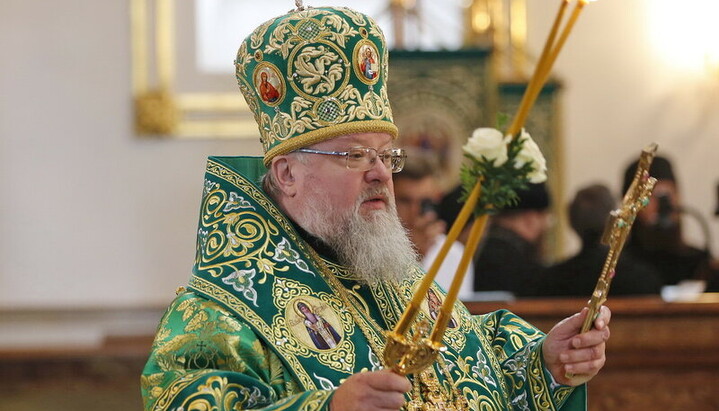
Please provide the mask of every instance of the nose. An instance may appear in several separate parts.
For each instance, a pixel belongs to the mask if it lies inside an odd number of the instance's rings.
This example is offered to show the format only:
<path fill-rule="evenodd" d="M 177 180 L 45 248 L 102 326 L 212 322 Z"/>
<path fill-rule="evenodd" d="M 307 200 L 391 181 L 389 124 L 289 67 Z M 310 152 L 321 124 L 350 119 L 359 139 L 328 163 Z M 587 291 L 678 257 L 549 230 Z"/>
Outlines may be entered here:
<path fill-rule="evenodd" d="M 381 158 L 377 157 L 374 161 L 371 168 L 365 172 L 365 180 L 369 183 L 376 181 L 384 183 L 391 179 L 392 174 L 391 169 L 384 164 Z"/>

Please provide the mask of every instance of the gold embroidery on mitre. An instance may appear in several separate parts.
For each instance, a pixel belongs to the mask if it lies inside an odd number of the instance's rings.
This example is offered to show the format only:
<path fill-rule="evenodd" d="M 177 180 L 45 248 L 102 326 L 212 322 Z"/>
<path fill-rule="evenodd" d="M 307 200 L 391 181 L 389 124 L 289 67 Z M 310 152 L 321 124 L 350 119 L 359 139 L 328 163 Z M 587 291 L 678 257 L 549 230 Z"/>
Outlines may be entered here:
<path fill-rule="evenodd" d="M 385 132 L 395 139 L 398 131 L 394 125 L 386 89 L 388 52 L 383 34 L 372 19 L 359 12 L 344 8 L 317 8 L 294 11 L 266 22 L 255 30 L 241 45 L 236 58 L 236 75 L 240 89 L 257 122 L 265 155 L 265 164 L 269 165 L 273 157 L 290 152 L 302 147 L 349 133 Z M 374 122 L 385 124 L 379 128 Z"/>

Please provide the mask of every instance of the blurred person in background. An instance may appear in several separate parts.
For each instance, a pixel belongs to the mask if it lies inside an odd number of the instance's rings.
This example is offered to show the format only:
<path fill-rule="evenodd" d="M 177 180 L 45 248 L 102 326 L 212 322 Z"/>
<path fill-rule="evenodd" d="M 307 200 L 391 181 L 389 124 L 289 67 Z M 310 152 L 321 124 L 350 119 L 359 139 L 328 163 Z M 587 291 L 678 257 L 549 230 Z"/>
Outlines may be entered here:
<path fill-rule="evenodd" d="M 534 279 L 545 267 L 542 258 L 544 235 L 550 226 L 550 196 L 544 183 L 529 184 L 528 188 L 518 192 L 519 200 L 516 204 L 502 210 L 490 219 L 490 226 L 484 244 L 475 259 L 474 284 L 474 291 L 507 291 L 519 296 L 532 294 L 532 286 Z"/>
<path fill-rule="evenodd" d="M 437 159 L 430 153 L 420 149 L 406 148 L 408 158 L 402 171 L 393 176 L 393 180 L 395 187 L 395 198 L 397 205 L 397 212 L 420 256 L 424 257 L 436 241 L 438 236 L 444 233 L 446 229 L 445 223 L 439 219 L 435 210 L 438 203 L 443 196 L 436 177 L 438 165 Z"/>
<path fill-rule="evenodd" d="M 609 213 L 616 207 L 616 201 L 607 187 L 600 184 L 593 184 L 578 190 L 568 209 L 570 225 L 581 241 L 581 250 L 574 256 L 550 267 L 536 278 L 533 295 L 542 296 L 589 296 L 593 291 L 610 247 L 601 243 L 601 240 Z M 621 254 L 616 267 L 616 273 L 611 286 L 611 295 L 659 294 L 662 284 L 659 274 L 650 266 L 627 254 Z"/>
<path fill-rule="evenodd" d="M 676 177 L 671 163 L 666 157 L 656 156 L 651 164 L 650 173 L 657 181 L 648 205 L 639 212 L 626 246 L 626 252 L 651 266 L 659 273 L 663 285 L 673 285 L 685 280 L 699 280 L 714 284 L 719 270 L 709 251 L 709 243 L 702 250 L 687 243 L 683 237 L 682 215 L 687 214 L 695 217 L 704 230 L 708 243 L 708 229 L 704 218 L 682 202 Z M 624 194 L 631 183 L 637 168 L 637 160 L 626 168 L 624 176 L 623 190 Z"/>
<path fill-rule="evenodd" d="M 437 157 L 431 152 L 415 148 L 406 148 L 407 158 L 403 170 L 393 176 L 396 206 L 398 215 L 417 251 L 420 256 L 422 268 L 428 271 L 446 237 L 445 234 L 455 219 L 448 222 L 439 215 L 446 216 L 448 210 L 443 206 L 446 202 L 436 176 L 439 168 Z M 452 245 L 435 279 L 445 290 L 449 288 L 464 250 L 463 244 L 459 238 Z M 460 298 L 468 297 L 472 292 L 472 279 L 473 267 L 470 263 L 459 293 Z M 453 201 L 456 205 L 450 208 L 459 210 L 461 204 L 457 203 L 458 198 Z"/>

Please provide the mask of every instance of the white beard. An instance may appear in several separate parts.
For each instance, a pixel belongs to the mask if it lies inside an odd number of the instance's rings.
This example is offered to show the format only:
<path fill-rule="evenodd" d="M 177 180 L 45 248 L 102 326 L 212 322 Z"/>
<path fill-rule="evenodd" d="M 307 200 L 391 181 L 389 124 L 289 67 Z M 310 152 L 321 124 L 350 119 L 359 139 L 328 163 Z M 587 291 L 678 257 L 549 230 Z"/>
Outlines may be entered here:
<path fill-rule="evenodd" d="M 358 200 L 353 209 L 339 210 L 327 201 L 325 196 L 315 192 L 297 218 L 297 222 L 307 231 L 321 240 L 337 254 L 338 262 L 351 270 L 358 281 L 372 286 L 384 281 L 399 282 L 409 277 L 412 268 L 418 264 L 418 256 L 408 236 L 397 215 L 395 202 L 386 187 L 368 189 Z M 358 212 L 363 201 L 379 193 L 383 194 L 388 200 L 388 210 L 372 210 L 366 218 Z"/>

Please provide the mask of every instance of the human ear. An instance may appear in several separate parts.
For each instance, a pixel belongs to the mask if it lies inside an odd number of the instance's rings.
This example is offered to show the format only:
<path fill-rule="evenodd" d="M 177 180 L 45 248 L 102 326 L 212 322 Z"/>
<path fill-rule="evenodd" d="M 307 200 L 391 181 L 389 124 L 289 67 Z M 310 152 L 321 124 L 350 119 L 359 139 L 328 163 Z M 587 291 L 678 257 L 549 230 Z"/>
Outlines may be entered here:
<path fill-rule="evenodd" d="M 270 172 L 272 173 L 278 189 L 286 196 L 292 197 L 296 194 L 297 188 L 297 182 L 294 173 L 294 165 L 287 156 L 278 156 L 273 159 Z"/>

